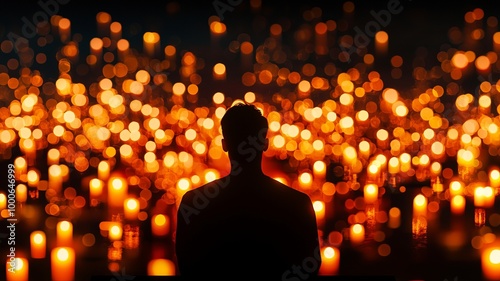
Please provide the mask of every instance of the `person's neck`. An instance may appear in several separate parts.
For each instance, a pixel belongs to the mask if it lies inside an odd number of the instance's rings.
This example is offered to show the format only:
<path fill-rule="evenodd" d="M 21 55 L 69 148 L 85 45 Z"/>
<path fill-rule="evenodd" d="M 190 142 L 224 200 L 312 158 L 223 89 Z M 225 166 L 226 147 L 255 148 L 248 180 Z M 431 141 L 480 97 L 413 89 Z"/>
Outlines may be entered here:
<path fill-rule="evenodd" d="M 239 171 L 238 175 L 242 175 L 245 176 L 245 175 L 252 176 L 259 176 L 264 175 L 261 165 L 257 164 L 247 164 L 245 165 L 240 165 L 234 169 L 236 171 L 240 170 Z"/>

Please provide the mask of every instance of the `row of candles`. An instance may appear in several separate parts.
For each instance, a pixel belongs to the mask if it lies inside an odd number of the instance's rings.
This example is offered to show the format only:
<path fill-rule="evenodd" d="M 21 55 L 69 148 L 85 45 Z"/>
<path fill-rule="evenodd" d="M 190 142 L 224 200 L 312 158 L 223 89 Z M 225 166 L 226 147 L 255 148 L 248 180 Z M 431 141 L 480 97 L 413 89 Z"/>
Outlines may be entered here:
<path fill-rule="evenodd" d="M 50 251 L 51 273 L 52 280 L 57 281 L 67 281 L 74 280 L 75 276 L 75 253 L 73 231 L 73 223 L 67 220 L 61 220 L 56 225 L 56 244 Z M 27 257 L 8 257 L 6 264 L 6 273 L 7 281 L 28 281 L 29 261 Z M 45 232 L 41 230 L 36 230 L 31 232 L 29 239 L 29 257 L 32 259 L 43 259 L 47 258 L 48 246 L 47 236 Z M 105 232 L 110 242 L 119 241 L 123 241 L 124 237 L 124 228 L 130 228 L 130 225 L 125 225 L 118 221 L 107 221 L 99 223 L 101 231 Z M 163 237 L 169 234 L 170 230 L 170 221 L 168 216 L 163 214 L 154 214 L 151 219 L 151 233 L 156 237 Z M 154 259 L 150 261 L 151 266 L 148 270 L 148 274 L 153 275 L 175 275 L 175 266 L 172 261 L 165 259 Z M 136 220 L 138 217 L 131 214 L 136 214 L 134 205 L 131 209 L 129 204 L 126 203 L 124 207 L 125 213 L 128 213 L 128 220 Z M 163 260 L 167 262 L 168 266 L 159 266 Z M 152 266 L 157 263 L 157 266 Z"/>

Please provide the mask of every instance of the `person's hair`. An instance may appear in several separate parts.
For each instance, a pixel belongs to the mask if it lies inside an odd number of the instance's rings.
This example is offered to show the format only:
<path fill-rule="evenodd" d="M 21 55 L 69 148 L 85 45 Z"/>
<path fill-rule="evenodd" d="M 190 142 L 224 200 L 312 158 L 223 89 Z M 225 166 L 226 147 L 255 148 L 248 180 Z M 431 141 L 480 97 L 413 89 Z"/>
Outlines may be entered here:
<path fill-rule="evenodd" d="M 249 143 L 249 138 L 252 137 L 257 138 L 257 142 L 261 145 L 264 144 L 268 129 L 268 122 L 259 109 L 255 105 L 243 103 L 238 103 L 228 109 L 221 120 L 222 133 L 228 147 L 228 149 L 237 152 L 239 145 L 243 142 Z"/>

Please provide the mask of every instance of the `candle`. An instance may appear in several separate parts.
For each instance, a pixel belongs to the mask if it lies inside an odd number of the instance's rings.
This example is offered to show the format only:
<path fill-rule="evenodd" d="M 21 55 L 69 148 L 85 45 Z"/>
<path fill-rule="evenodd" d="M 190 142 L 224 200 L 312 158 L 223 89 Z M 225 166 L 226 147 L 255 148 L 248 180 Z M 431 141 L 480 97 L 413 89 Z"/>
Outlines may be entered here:
<path fill-rule="evenodd" d="M 59 164 L 60 156 L 60 152 L 59 150 L 55 148 L 52 148 L 48 151 L 47 156 L 47 163 L 49 166 L 57 164 Z"/>
<path fill-rule="evenodd" d="M 61 38 L 61 42 L 66 42 L 70 39 L 71 35 L 71 21 L 67 18 L 61 18 L 57 24 L 57 25 L 59 29 L 59 38 Z"/>
<path fill-rule="evenodd" d="M 364 140 L 358 144 L 358 148 L 360 156 L 365 159 L 365 160 L 369 158 L 370 153 L 371 149 L 370 143 L 368 141 Z"/>
<path fill-rule="evenodd" d="M 462 195 L 457 195 L 453 196 L 450 203 L 451 205 L 451 212 L 456 215 L 461 215 L 464 213 L 465 209 L 466 200 L 465 199 Z"/>
<path fill-rule="evenodd" d="M 411 155 L 408 153 L 402 153 L 399 157 L 400 168 L 401 172 L 407 172 L 410 170 L 411 166 Z"/>
<path fill-rule="evenodd" d="M 116 222 L 114 222 L 110 224 L 108 236 L 110 240 L 114 241 L 116 240 L 120 240 L 122 239 L 123 229 L 121 224 Z"/>
<path fill-rule="evenodd" d="M 160 50 L 160 35 L 156 32 L 145 32 L 143 36 L 143 48 L 145 53 L 149 56 L 154 57 L 158 55 Z"/>
<path fill-rule="evenodd" d="M 449 192 L 451 197 L 455 196 L 456 195 L 462 195 L 463 193 L 463 188 L 464 190 L 463 183 L 459 181 L 454 180 L 456 181 L 451 181 L 449 185 Z"/>
<path fill-rule="evenodd" d="M 415 197 L 413 203 L 413 215 L 414 217 L 418 217 L 421 216 L 426 217 L 427 213 L 427 199 L 424 195 L 420 194 L 416 196 Z"/>
<path fill-rule="evenodd" d="M 139 212 L 139 206 L 140 208 L 139 202 L 136 198 L 132 198 L 130 197 L 125 200 L 123 204 L 124 206 L 124 212 L 125 218 L 129 220 L 136 220 Z"/>
<path fill-rule="evenodd" d="M 360 243 L 364 241 L 365 237 L 365 230 L 363 225 L 358 223 L 356 224 L 351 225 L 350 230 L 350 237 L 349 235 L 352 244 L 355 245 Z"/>
<path fill-rule="evenodd" d="M 378 31 L 375 35 L 375 48 L 378 54 L 380 55 L 384 55 L 387 53 L 389 36 L 388 36 L 387 32 L 383 31 Z"/>
<path fill-rule="evenodd" d="M 320 276 L 321 275 L 334 275 L 338 274 L 340 259 L 340 253 L 338 248 L 329 246 L 327 247 L 323 247 L 321 251 L 321 255 L 322 261 L 319 271 Z"/>
<path fill-rule="evenodd" d="M 313 175 L 315 179 L 320 180 L 324 179 L 326 175 L 326 166 L 325 162 L 321 160 L 318 160 L 314 162 L 313 167 Z"/>
<path fill-rule="evenodd" d="M 121 23 L 117 22 L 112 22 L 110 25 L 110 36 L 112 40 L 116 42 L 117 41 L 121 39 L 122 33 L 122 27 Z"/>
<path fill-rule="evenodd" d="M 48 173 L 48 182 L 49 188 L 53 189 L 58 193 L 62 192 L 62 187 L 63 179 L 61 166 L 57 164 L 56 164 L 49 166 Z"/>
<path fill-rule="evenodd" d="M 98 169 L 97 173 L 98 175 L 98 179 L 103 180 L 108 180 L 110 173 L 110 166 L 108 162 L 104 160 L 102 161 L 100 161 L 98 165 Z"/>
<path fill-rule="evenodd" d="M 27 198 L 27 186 L 24 184 L 18 184 L 16 187 L 16 201 L 21 204 L 26 202 Z"/>
<path fill-rule="evenodd" d="M 46 254 L 46 236 L 44 232 L 42 231 L 33 231 L 30 236 L 31 256 L 33 258 L 38 259 L 45 258 Z"/>
<path fill-rule="evenodd" d="M 74 280 L 75 266 L 75 253 L 73 249 L 69 247 L 55 247 L 51 252 L 51 273 L 53 281 L 70 281 Z"/>
<path fill-rule="evenodd" d="M 216 80 L 224 80 L 226 77 L 226 66 L 222 63 L 218 63 L 214 65 L 213 70 L 213 78 Z"/>
<path fill-rule="evenodd" d="M 364 195 L 365 203 L 367 204 L 371 204 L 375 203 L 378 199 L 378 186 L 374 184 L 366 184 L 364 187 Z"/>
<path fill-rule="evenodd" d="M 27 259 L 26 258 L 12 257 L 7 259 L 6 268 L 6 280 L 9 281 L 28 281 L 29 277 L 29 264 Z"/>
<path fill-rule="evenodd" d="M 72 246 L 73 234 L 73 226 L 71 222 L 65 220 L 57 223 L 56 230 L 56 232 L 57 246 L 61 247 L 65 247 Z"/>
<path fill-rule="evenodd" d="M 389 214 L 388 227 L 395 229 L 399 227 L 400 225 L 401 217 L 401 213 L 400 209 L 396 207 L 392 207 L 389 211 Z"/>
<path fill-rule="evenodd" d="M 151 224 L 152 232 L 154 236 L 164 236 L 168 234 L 169 232 L 170 226 L 170 222 L 169 217 L 162 214 L 156 214 L 152 216 L 151 220 Z"/>
<path fill-rule="evenodd" d="M 96 206 L 99 201 L 100 201 L 102 194 L 104 184 L 103 181 L 97 178 L 94 178 L 89 181 L 89 190 L 90 196 L 91 206 Z"/>
<path fill-rule="evenodd" d="M 5 194 L 4 193 L 0 193 L 0 211 L 6 208 L 7 206 L 7 198 Z"/>
<path fill-rule="evenodd" d="M 497 194 L 498 194 L 500 186 L 500 171 L 497 169 L 492 169 L 489 174 L 489 182 L 492 188 L 494 189 L 496 195 Z"/>
<path fill-rule="evenodd" d="M 325 218 L 325 203 L 322 201 L 318 200 L 313 202 L 313 208 L 315 212 L 317 223 L 318 221 L 318 225 L 321 225 L 323 222 Z"/>
<path fill-rule="evenodd" d="M 302 189 L 310 189 L 312 185 L 312 177 L 311 173 L 307 172 L 302 172 L 304 173 L 301 173 L 298 179 L 299 185 Z"/>
<path fill-rule="evenodd" d="M 14 169 L 16 180 L 20 180 L 22 176 L 26 174 L 27 172 L 27 162 L 25 158 L 20 156 L 21 157 L 17 157 L 14 161 Z"/>
<path fill-rule="evenodd" d="M 400 172 L 400 167 L 399 158 L 397 157 L 391 157 L 388 164 L 388 170 L 391 175 L 395 175 Z"/>
<path fill-rule="evenodd" d="M 153 259 L 148 262 L 147 271 L 148 272 L 148 276 L 173 276 L 176 274 L 175 270 L 175 266 L 174 262 L 168 259 Z"/>
<path fill-rule="evenodd" d="M 483 251 L 481 255 L 481 261 L 483 276 L 488 280 L 500 280 L 500 247 L 496 247 L 490 246 Z"/>
<path fill-rule="evenodd" d="M 479 186 L 474 189 L 474 206 L 476 207 L 485 208 L 489 208 L 493 207 L 494 203 L 494 195 L 495 195 L 492 187 L 488 186 L 487 187 L 483 187 Z"/>
<path fill-rule="evenodd" d="M 109 207 L 114 207 L 123 208 L 123 203 L 127 195 L 128 191 L 128 186 L 126 180 L 121 177 L 116 176 L 112 176 L 108 181 L 108 201 Z"/>

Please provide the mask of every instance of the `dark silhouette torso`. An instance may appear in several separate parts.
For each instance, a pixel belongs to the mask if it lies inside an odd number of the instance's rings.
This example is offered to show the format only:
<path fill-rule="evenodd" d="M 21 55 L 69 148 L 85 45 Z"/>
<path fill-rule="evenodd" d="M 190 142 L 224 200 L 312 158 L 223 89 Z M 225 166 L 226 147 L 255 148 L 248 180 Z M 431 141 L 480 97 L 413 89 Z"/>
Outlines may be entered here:
<path fill-rule="evenodd" d="M 263 174 L 256 176 L 228 176 L 186 193 L 179 208 L 176 238 L 176 252 L 181 275 L 220 276 L 235 276 L 239 278 L 261 276 L 260 280 L 282 280 L 283 275 L 294 266 L 301 267 L 305 259 L 318 258 L 318 237 L 314 212 L 309 197 L 305 194 L 282 184 Z M 315 274 L 317 270 L 309 260 L 304 274 Z"/>

